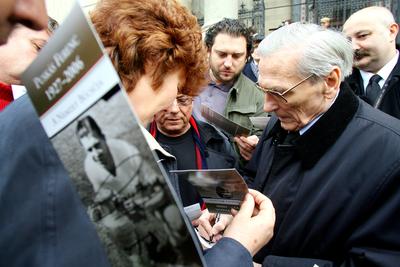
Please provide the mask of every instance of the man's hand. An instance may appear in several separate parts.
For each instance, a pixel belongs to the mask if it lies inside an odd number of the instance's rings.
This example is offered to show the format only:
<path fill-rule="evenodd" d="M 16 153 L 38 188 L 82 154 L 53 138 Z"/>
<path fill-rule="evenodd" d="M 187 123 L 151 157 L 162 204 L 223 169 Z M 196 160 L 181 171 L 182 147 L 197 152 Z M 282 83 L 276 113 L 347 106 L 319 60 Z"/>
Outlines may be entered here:
<path fill-rule="evenodd" d="M 196 227 L 199 231 L 199 234 L 206 239 L 215 242 L 222 238 L 222 234 L 227 226 L 231 221 L 233 217 L 228 214 L 220 214 L 218 221 L 216 221 L 217 215 L 214 213 L 210 213 L 207 209 L 203 211 L 201 216 L 196 220 L 192 221 L 192 225 Z"/>
<path fill-rule="evenodd" d="M 206 239 L 209 240 L 209 238 L 212 234 L 212 226 L 214 219 L 215 221 L 216 214 L 212 213 L 209 212 L 208 209 L 206 209 L 202 211 L 202 215 L 197 219 L 192 221 L 192 224 L 195 228 L 196 226 L 199 231 L 199 234 Z"/>
<path fill-rule="evenodd" d="M 252 135 L 247 137 L 243 136 L 238 136 L 234 137 L 234 140 L 237 144 L 241 155 L 246 161 L 250 160 L 253 152 L 255 148 L 258 143 L 259 139 L 256 135 Z"/>
<path fill-rule="evenodd" d="M 220 214 L 218 218 L 219 218 L 218 221 L 215 221 L 211 231 L 211 241 L 216 242 L 218 242 L 223 236 L 224 231 L 226 228 L 231 222 L 233 218 L 233 216 L 229 214 Z"/>
<path fill-rule="evenodd" d="M 275 211 L 270 199 L 261 193 L 255 190 L 249 189 L 249 193 L 246 195 L 239 211 L 234 211 L 234 217 L 231 223 L 225 230 L 224 237 L 229 237 L 234 239 L 241 243 L 249 251 L 252 256 L 262 248 L 272 238 L 275 221 Z"/>

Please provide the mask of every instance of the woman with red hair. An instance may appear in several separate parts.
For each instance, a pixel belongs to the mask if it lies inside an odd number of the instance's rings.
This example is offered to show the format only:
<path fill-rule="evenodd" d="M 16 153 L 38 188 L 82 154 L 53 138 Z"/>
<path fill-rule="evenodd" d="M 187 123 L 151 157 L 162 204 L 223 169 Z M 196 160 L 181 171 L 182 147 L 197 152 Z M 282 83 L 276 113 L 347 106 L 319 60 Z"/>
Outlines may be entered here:
<path fill-rule="evenodd" d="M 194 96 L 198 94 L 205 81 L 207 67 L 206 56 L 200 28 L 195 17 L 184 7 L 174 0 L 102 0 L 91 14 L 92 21 L 120 76 L 130 101 L 143 125 L 151 121 L 155 113 L 168 107 L 175 99 L 178 93 Z M 223 238 L 211 249 L 207 251 L 205 257 L 208 266 L 253 266 L 252 257 L 259 249 L 269 241 L 272 235 L 275 218 L 274 209 L 269 199 L 257 191 L 252 190 L 247 195 L 240 210 L 226 229 Z M 162 154 L 165 153 L 161 147 L 149 133 L 144 130 L 148 142 L 151 148 Z M 226 258 L 228 252 L 230 256 Z"/>

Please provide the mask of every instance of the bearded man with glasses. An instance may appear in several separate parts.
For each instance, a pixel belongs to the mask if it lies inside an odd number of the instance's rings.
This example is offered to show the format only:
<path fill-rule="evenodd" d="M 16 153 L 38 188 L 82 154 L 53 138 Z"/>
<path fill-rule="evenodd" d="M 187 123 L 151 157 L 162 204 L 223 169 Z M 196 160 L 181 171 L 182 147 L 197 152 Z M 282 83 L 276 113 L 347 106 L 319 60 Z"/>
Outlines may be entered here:
<path fill-rule="evenodd" d="M 193 103 L 193 98 L 190 96 L 179 94 L 172 104 L 155 115 L 153 121 L 150 126 L 150 132 L 162 146 L 165 150 L 172 154 L 176 159 L 170 158 L 165 158 L 162 162 L 167 170 L 206 169 L 233 168 L 236 164 L 237 159 L 236 154 L 232 146 L 227 137 L 214 127 L 208 123 L 196 120 L 192 115 Z M 192 185 L 184 179 L 179 179 L 176 175 L 170 174 L 170 179 L 184 206 L 189 206 L 201 202 L 200 196 Z"/>
<path fill-rule="evenodd" d="M 267 36 L 260 44 L 258 50 L 260 57 L 258 86 L 265 94 L 264 111 L 274 113 L 261 138 L 245 171 L 249 187 L 260 191 L 272 200 L 276 211 L 276 220 L 274 238 L 254 256 L 254 260 L 267 266 L 398 266 L 400 261 L 400 232 L 398 216 L 400 209 L 400 121 L 372 107 L 357 97 L 342 80 L 351 73 L 353 56 L 351 44 L 343 34 L 314 25 L 294 23 L 283 27 Z"/>

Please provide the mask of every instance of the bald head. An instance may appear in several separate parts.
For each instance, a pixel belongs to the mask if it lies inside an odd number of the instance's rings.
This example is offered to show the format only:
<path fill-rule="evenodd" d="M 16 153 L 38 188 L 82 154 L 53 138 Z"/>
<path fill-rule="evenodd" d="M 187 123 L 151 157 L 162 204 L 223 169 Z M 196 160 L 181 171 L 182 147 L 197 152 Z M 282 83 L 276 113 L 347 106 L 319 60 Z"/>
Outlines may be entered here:
<path fill-rule="evenodd" d="M 372 6 L 373 7 L 368 7 L 360 10 L 352 14 L 344 24 L 344 28 L 350 23 L 354 21 L 363 21 L 367 20 L 371 21 L 372 20 L 376 23 L 380 23 L 384 26 L 387 26 L 392 23 L 395 23 L 394 17 L 390 10 L 384 7 Z"/>
<path fill-rule="evenodd" d="M 348 36 L 352 43 L 355 55 L 354 58 L 354 66 L 362 70 L 374 73 L 376 73 L 394 57 L 396 53 L 395 41 L 398 31 L 398 27 L 391 12 L 387 9 L 383 7 L 377 7 L 375 6 L 362 9 L 352 14 L 343 26 L 343 32 Z"/>

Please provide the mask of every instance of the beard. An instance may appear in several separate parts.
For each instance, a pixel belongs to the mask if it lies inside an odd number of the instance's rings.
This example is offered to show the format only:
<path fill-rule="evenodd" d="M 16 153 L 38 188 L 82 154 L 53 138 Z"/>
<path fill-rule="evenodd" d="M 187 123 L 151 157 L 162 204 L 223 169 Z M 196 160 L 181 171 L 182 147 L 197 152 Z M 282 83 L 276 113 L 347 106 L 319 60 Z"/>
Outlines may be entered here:
<path fill-rule="evenodd" d="M 220 71 L 211 66 L 211 69 L 210 67 L 213 76 L 214 76 L 217 81 L 215 82 L 219 82 L 225 84 L 233 84 L 237 79 L 241 72 L 241 71 L 237 73 L 232 73 L 232 76 L 230 78 L 224 77 L 221 74 L 220 76 Z"/>

